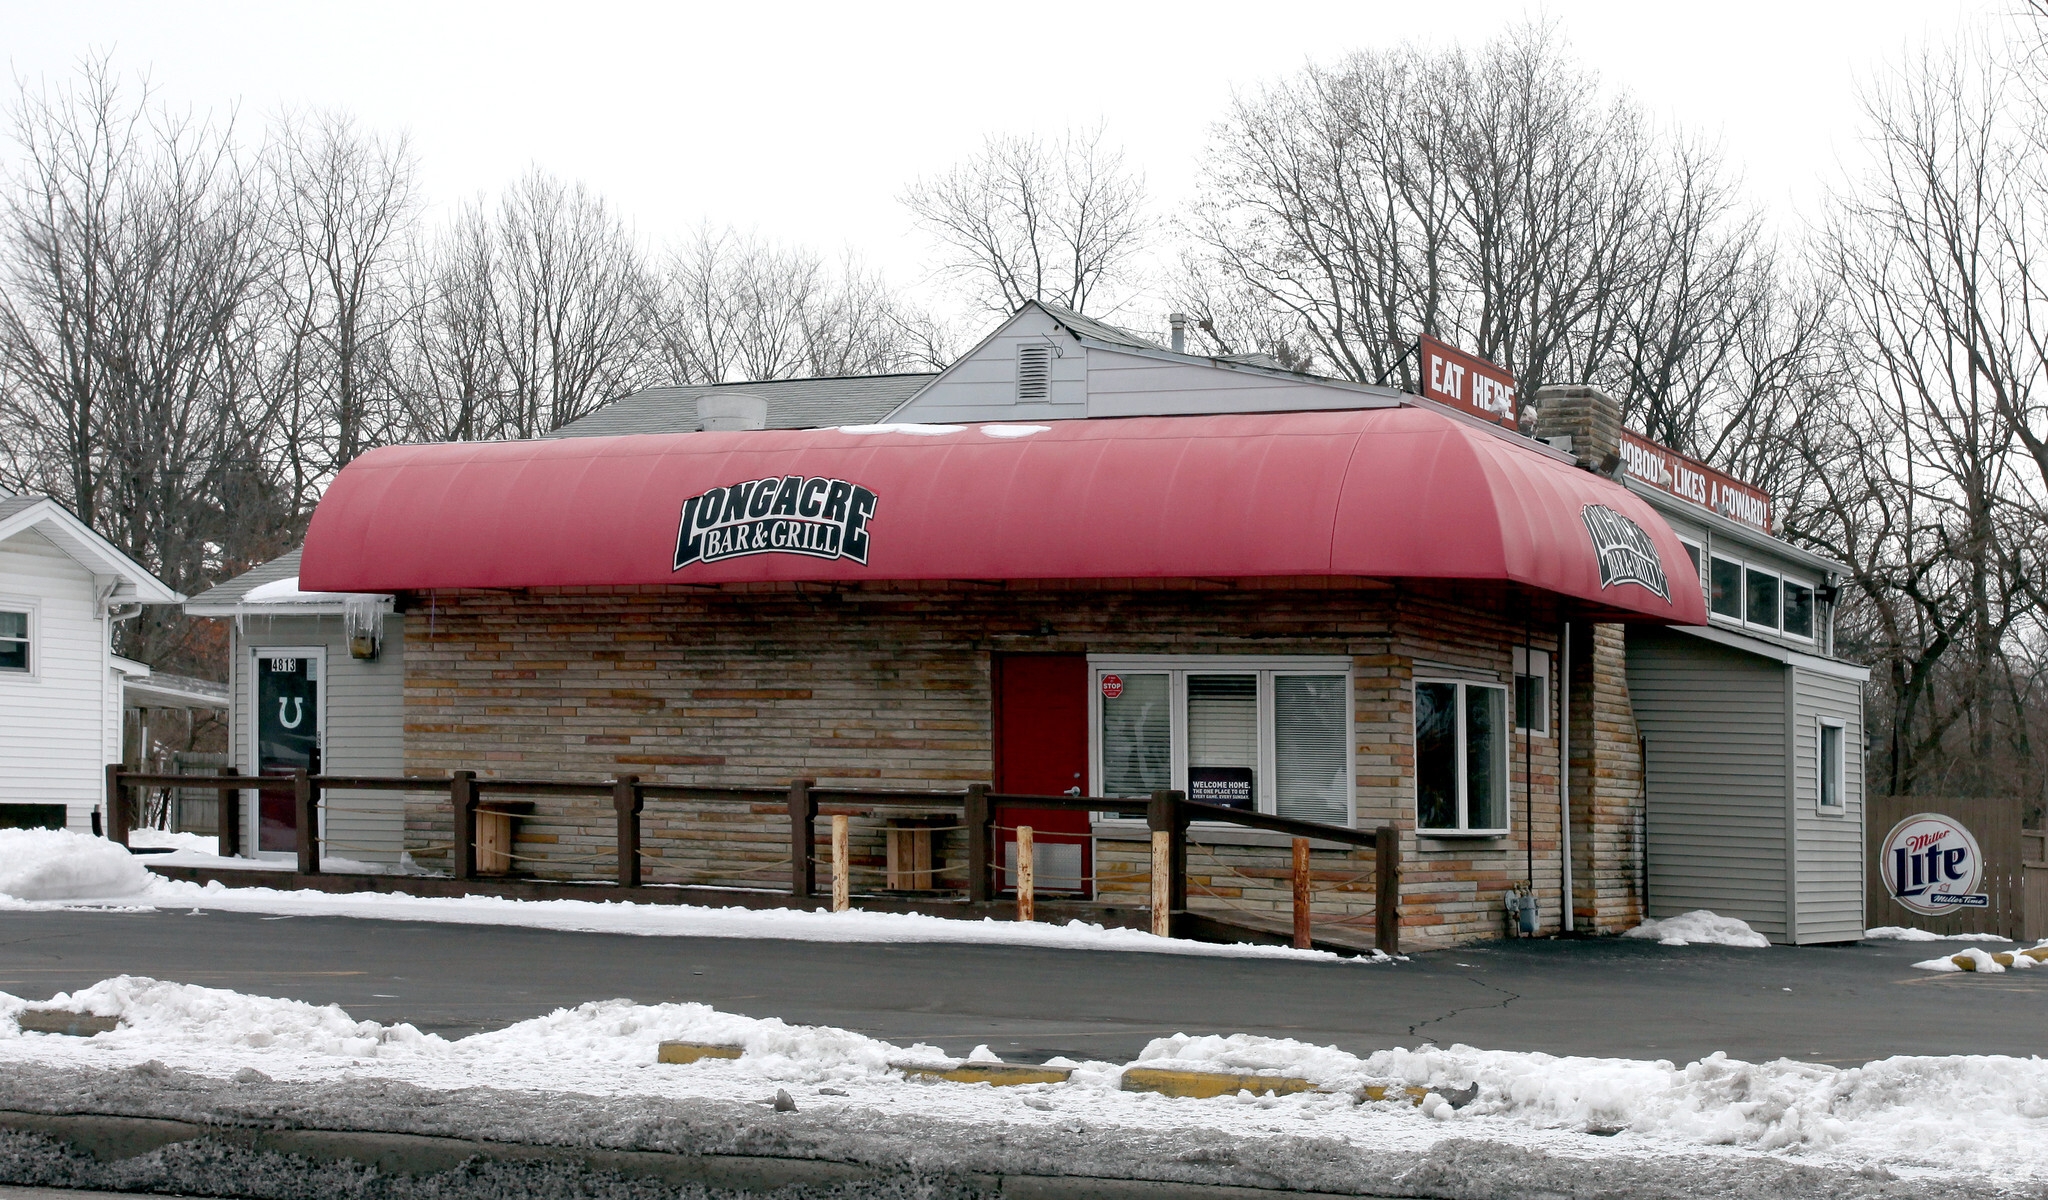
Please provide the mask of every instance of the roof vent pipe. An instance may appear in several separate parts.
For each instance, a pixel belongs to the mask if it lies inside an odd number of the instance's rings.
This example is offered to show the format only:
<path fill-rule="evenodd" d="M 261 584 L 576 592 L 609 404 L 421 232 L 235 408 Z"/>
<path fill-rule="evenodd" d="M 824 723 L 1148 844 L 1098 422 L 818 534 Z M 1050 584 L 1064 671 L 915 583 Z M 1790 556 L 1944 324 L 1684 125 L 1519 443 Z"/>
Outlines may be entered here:
<path fill-rule="evenodd" d="M 1185 353 L 1187 318 L 1183 313 L 1175 312 L 1169 314 L 1168 319 L 1171 331 L 1170 344 L 1172 351 L 1179 353 Z"/>

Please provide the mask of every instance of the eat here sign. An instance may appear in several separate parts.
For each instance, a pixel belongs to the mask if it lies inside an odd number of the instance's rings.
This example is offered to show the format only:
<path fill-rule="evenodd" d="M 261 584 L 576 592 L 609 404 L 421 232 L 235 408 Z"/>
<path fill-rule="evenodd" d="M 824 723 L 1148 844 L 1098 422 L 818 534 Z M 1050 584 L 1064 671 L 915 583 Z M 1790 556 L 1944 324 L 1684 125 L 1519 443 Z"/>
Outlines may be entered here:
<path fill-rule="evenodd" d="M 1420 360 L 1423 396 L 1454 408 L 1509 427 L 1516 426 L 1517 410 L 1514 379 L 1508 372 L 1488 361 L 1425 335 L 1420 338 Z"/>

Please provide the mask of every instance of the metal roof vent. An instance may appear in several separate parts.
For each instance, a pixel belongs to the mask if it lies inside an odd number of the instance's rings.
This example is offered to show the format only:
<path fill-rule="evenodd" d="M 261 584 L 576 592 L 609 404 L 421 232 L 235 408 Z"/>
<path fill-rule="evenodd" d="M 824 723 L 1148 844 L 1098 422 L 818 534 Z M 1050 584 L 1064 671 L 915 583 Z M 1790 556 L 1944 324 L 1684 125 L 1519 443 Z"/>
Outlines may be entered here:
<path fill-rule="evenodd" d="M 767 426 L 767 402 L 763 398 L 744 395 L 707 395 L 699 398 L 697 402 L 700 424 L 704 431 L 760 430 Z"/>
<path fill-rule="evenodd" d="M 1026 345 L 1018 348 L 1017 400 L 1022 401 L 1043 401 L 1049 397 L 1049 379 L 1052 348 L 1046 345 Z"/>

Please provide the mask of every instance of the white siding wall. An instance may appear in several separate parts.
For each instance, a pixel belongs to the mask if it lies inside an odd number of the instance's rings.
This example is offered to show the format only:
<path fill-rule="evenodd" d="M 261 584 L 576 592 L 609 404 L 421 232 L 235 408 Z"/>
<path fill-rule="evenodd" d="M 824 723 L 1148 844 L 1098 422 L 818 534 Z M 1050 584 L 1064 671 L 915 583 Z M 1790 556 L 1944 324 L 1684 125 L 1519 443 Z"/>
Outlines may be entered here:
<path fill-rule="evenodd" d="M 1803 943 L 1860 939 L 1864 926 L 1864 888 L 1865 740 L 1860 682 L 1794 667 L 1796 782 L 1798 940 Z M 1843 809 L 1822 811 L 1818 806 L 1818 751 L 1820 722 L 1823 717 L 1844 722 Z"/>
<path fill-rule="evenodd" d="M 365 661 L 350 657 L 340 616 L 243 618 L 235 638 L 231 685 L 233 760 L 240 770 L 253 768 L 252 711 L 253 651 L 259 647 L 323 647 L 322 707 L 324 719 L 322 769 L 334 774 L 403 775 L 403 618 L 395 615 L 385 618 L 383 649 L 377 659 Z M 332 856 L 371 862 L 396 862 L 403 848 L 404 808 L 403 793 L 336 792 L 325 798 L 329 812 L 323 828 Z"/>
<path fill-rule="evenodd" d="M 19 534 L 0 546 L 0 601 L 27 601 L 34 610 L 30 675 L 0 671 L 0 803 L 65 803 L 69 827 L 89 831 L 91 808 L 102 800 L 104 765 L 118 755 L 118 694 L 111 702 L 115 719 L 110 724 L 108 628 L 95 603 L 95 582 L 88 570 L 33 531 Z"/>
<path fill-rule="evenodd" d="M 1095 417 L 1349 409 L 1387 403 L 1387 399 L 1352 390 L 1275 377 L 1265 374 L 1091 348 L 1087 357 L 1086 398 L 1088 416 Z"/>
<path fill-rule="evenodd" d="M 1703 908 L 1741 919 L 1776 942 L 1788 941 L 1786 862 L 1791 852 L 1787 825 L 1785 668 L 1778 663 L 1668 630 L 1631 631 L 1628 644 L 1628 677 L 1635 715 L 1648 749 L 1647 834 L 1650 911 L 1655 917 Z"/>
<path fill-rule="evenodd" d="M 935 423 L 1021 421 L 1087 417 L 1088 411 L 1087 352 L 1071 335 L 1059 330 L 1045 314 L 1032 309 L 961 360 L 892 419 L 901 422 Z M 1057 352 L 1050 362 L 1048 399 L 1021 404 L 1017 399 L 1016 359 L 1019 345 L 1052 345 Z"/>

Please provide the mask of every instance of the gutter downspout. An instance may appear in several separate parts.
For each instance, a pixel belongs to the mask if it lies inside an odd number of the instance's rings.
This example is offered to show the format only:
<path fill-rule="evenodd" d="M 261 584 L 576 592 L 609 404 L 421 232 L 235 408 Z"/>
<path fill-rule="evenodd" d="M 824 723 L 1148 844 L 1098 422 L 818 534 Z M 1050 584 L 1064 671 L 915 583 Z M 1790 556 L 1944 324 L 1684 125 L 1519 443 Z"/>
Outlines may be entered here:
<path fill-rule="evenodd" d="M 1575 931 L 1569 798 L 1570 764 L 1569 695 L 1571 675 L 1571 658 L 1570 619 L 1565 619 L 1562 629 L 1558 672 L 1562 677 L 1559 686 L 1559 796 L 1561 815 L 1561 928 L 1567 934 Z"/>

